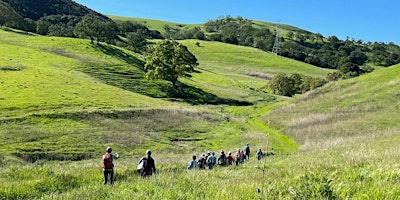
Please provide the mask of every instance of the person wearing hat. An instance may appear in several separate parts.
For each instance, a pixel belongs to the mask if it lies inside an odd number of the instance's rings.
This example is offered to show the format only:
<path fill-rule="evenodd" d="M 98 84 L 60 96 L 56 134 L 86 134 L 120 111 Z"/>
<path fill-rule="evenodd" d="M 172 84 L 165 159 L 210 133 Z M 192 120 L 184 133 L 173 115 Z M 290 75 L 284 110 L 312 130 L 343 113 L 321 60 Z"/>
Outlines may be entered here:
<path fill-rule="evenodd" d="M 154 160 L 151 156 L 152 152 L 151 150 L 147 150 L 146 152 L 146 156 L 142 157 L 143 158 L 139 161 L 139 165 L 142 162 L 146 163 L 143 169 L 140 174 L 142 177 L 143 178 L 150 176 L 154 173 L 156 173 L 156 169 Z"/>
<path fill-rule="evenodd" d="M 113 185 L 114 183 L 114 165 L 113 160 L 118 158 L 119 157 L 117 153 L 115 153 L 114 157 L 112 154 L 112 149 L 111 147 L 107 147 L 106 149 L 106 153 L 103 155 L 102 160 L 102 165 L 104 177 L 104 181 L 103 183 L 104 185 L 107 184 L 109 178 L 110 181 L 110 184 Z"/>

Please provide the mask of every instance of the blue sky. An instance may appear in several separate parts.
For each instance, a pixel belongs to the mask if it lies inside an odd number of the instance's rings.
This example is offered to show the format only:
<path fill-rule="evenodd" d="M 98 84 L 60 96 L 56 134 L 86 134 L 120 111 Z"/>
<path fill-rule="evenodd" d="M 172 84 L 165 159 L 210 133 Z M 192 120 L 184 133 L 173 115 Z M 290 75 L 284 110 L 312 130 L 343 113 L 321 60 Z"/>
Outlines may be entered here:
<path fill-rule="evenodd" d="M 179 0 L 75 0 L 75 1 L 103 14 L 163 20 L 173 22 L 191 24 L 204 23 L 208 20 L 214 20 L 221 16 L 229 15 L 233 17 L 241 16 L 248 19 L 279 23 L 292 25 L 316 33 L 320 33 L 325 36 L 337 35 L 340 39 L 344 39 L 348 36 L 357 40 L 362 39 L 363 41 L 394 42 L 400 45 L 400 0 L 246 0 L 205 0 L 201 1 Z"/>

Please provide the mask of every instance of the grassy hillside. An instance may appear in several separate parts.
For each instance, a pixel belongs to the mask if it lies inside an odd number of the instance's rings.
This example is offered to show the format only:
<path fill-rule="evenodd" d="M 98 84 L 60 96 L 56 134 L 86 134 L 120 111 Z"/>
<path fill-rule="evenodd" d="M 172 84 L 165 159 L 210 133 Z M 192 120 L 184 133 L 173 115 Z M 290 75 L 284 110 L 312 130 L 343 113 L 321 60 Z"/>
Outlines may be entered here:
<path fill-rule="evenodd" d="M 299 172 L 292 173 L 304 176 L 308 175 L 310 186 L 322 181 L 325 189 L 329 189 L 329 197 L 342 198 L 351 197 L 355 199 L 373 198 L 378 199 L 387 199 L 398 198 L 400 189 L 398 183 L 399 179 L 398 160 L 400 156 L 397 148 L 400 141 L 400 127 L 398 121 L 397 111 L 400 105 L 398 99 L 400 89 L 399 82 L 400 64 L 358 78 L 332 83 L 320 89 L 311 92 L 303 96 L 294 102 L 278 108 L 264 117 L 264 121 L 270 121 L 290 136 L 295 138 L 300 144 L 300 153 L 290 158 L 289 168 L 294 162 Z M 304 195 L 304 185 L 292 188 L 299 194 Z"/>
<path fill-rule="evenodd" d="M 281 73 L 291 74 L 296 73 L 317 77 L 325 77 L 329 70 L 318 68 L 314 66 L 293 60 L 267 53 L 253 48 L 233 45 L 223 43 L 192 40 L 185 40 L 181 41 L 199 60 L 200 66 L 198 67 L 199 73 L 192 74 L 191 78 L 183 81 L 188 84 L 192 84 L 196 85 L 204 90 L 222 97 L 239 100 L 243 99 L 251 102 L 261 100 L 267 100 L 272 97 L 266 94 L 268 81 L 272 78 L 274 74 Z M 200 47 L 196 46 L 197 41 L 200 43 Z"/>
<path fill-rule="evenodd" d="M 0 192 L 0 197 L 6 199 L 74 199 L 78 197 L 84 199 L 303 199 L 392 199 L 399 196 L 398 145 L 398 125 L 394 110 L 398 109 L 398 75 L 400 66 L 383 69 L 355 79 L 335 82 L 295 99 L 286 101 L 279 97 L 271 95 L 264 89 L 272 75 L 279 72 L 304 74 L 322 78 L 328 71 L 288 59 L 275 56 L 255 49 L 217 43 L 200 41 L 200 47 L 195 46 L 196 40 L 181 41 L 198 57 L 200 65 L 195 74 L 180 80 L 180 86 L 188 97 L 184 98 L 170 89 L 170 83 L 163 81 L 148 81 L 144 79 L 143 57 L 126 50 L 109 45 L 92 45 L 86 40 L 52 37 L 29 36 L 0 30 L 0 49 L 3 53 L 0 59 L 0 151 L 0 178 L 3 182 Z M 199 155 L 207 150 L 232 152 L 249 142 L 253 152 L 259 148 L 276 154 L 258 161 L 252 158 L 243 165 L 204 171 L 188 171 L 184 169 L 192 154 Z M 108 145 L 122 156 L 116 162 L 116 184 L 112 189 L 101 184 L 102 176 L 99 159 Z M 148 148 L 153 150 L 159 173 L 148 180 L 141 180 L 135 173 L 135 164 Z M 241 106 L 243 102 L 248 102 L 247 106 Z"/>
<path fill-rule="evenodd" d="M 99 125 L 101 129 L 108 129 L 106 124 L 98 124 L 94 121 L 112 116 L 115 111 L 116 116 L 123 118 L 122 122 L 131 123 L 136 121 L 132 117 L 142 113 L 151 113 L 143 120 L 147 121 L 154 117 L 174 115 L 170 112 L 177 112 L 177 123 L 188 120 L 188 124 L 176 133 L 164 127 L 167 137 L 155 137 L 157 140 L 161 138 L 172 140 L 183 138 L 193 138 L 197 140 L 206 138 L 220 126 L 227 128 L 236 120 L 228 123 L 220 119 L 225 113 L 217 114 L 217 120 L 211 117 L 197 119 L 196 114 L 187 116 L 179 116 L 183 113 L 193 112 L 200 116 L 215 115 L 216 110 L 194 111 L 189 111 L 185 108 L 168 108 L 174 104 L 147 96 L 163 97 L 167 99 L 173 98 L 174 94 L 170 94 L 171 87 L 169 83 L 164 81 L 151 82 L 144 79 L 143 64 L 143 58 L 128 51 L 107 45 L 90 45 L 88 41 L 76 39 L 20 35 L 15 33 L 2 31 L 1 47 L 4 52 L 0 65 L 1 73 L 1 99 L 2 103 L 0 108 L 2 120 L 11 126 L 3 130 L 14 134 L 21 120 L 30 128 L 18 134 L 22 136 L 32 132 L 37 132 L 34 137 L 48 138 L 49 142 L 53 147 L 45 151 L 58 155 L 50 155 L 50 157 L 64 156 L 65 148 L 58 148 L 54 142 L 61 137 L 73 133 L 86 130 L 90 131 L 97 130 Z M 245 80 L 246 74 L 240 75 L 245 70 L 239 70 L 236 76 L 245 76 L 233 83 L 235 77 L 221 77 L 212 81 L 205 79 L 213 70 L 215 74 L 224 69 L 225 65 L 221 64 L 208 69 L 192 78 L 183 79 L 181 85 L 186 85 L 183 89 L 186 94 L 196 102 L 209 101 L 232 105 L 245 99 L 249 101 L 264 100 L 273 101 L 274 97 L 262 91 L 255 91 L 249 88 L 265 87 L 266 80 L 247 76 L 250 80 Z M 33 147 L 42 141 L 27 137 L 32 143 L 24 143 L 24 137 L 19 143 L 4 146 L 5 151 L 15 153 L 22 156 L 20 151 L 27 151 L 28 159 L 36 159 L 29 156 L 42 156 L 42 149 Z M 212 88 L 223 82 L 233 82 L 228 87 L 238 92 L 219 96 L 222 92 Z M 72 148 L 76 143 L 65 141 L 69 149 L 66 154 L 72 153 L 68 158 L 74 157 L 74 152 L 81 156 L 86 149 Z M 131 137 L 137 137 L 140 131 L 151 132 L 152 128 L 147 126 L 148 122 L 141 122 L 144 130 L 134 130 L 139 132 Z M 51 135 L 58 123 L 67 128 L 58 134 Z M 190 133 L 197 131 L 190 121 L 197 121 L 199 128 L 199 133 L 208 133 L 203 136 Z M 169 119 L 162 119 L 160 127 L 172 125 Z M 207 123 L 215 123 L 215 127 L 209 127 L 205 129 L 200 121 Z M 214 145 L 208 141 L 201 141 L 203 145 L 220 147 L 221 144 Z M 122 128 L 121 132 L 130 132 L 133 127 L 129 126 Z M 224 44 L 214 44 L 215 50 L 225 48 Z M 212 136 L 223 141 L 224 133 Z M 202 64 L 207 58 L 199 56 L 199 60 Z M 86 141 L 90 144 L 97 143 L 97 139 Z M 23 144 L 23 148 L 15 146 Z M 78 141 L 82 136 L 76 136 Z M 234 137 L 241 132 L 231 135 Z M 228 131 L 235 132 L 235 128 Z M 233 110 L 242 110 L 240 107 Z M 142 93 L 149 96 L 138 95 Z M 103 134 L 110 133 L 105 130 Z M 168 107 L 166 110 L 159 109 Z M 52 122 L 53 118 L 58 120 Z M 68 128 L 69 126 L 78 128 Z M 98 137 L 96 133 L 93 137 Z"/>
<path fill-rule="evenodd" d="M 33 113 L 58 112 L 62 112 L 74 110 L 109 109 L 158 105 L 162 105 L 162 102 L 148 97 L 129 92 L 120 88 L 110 86 L 76 70 L 88 66 L 92 66 L 115 67 L 128 64 L 110 55 L 104 54 L 84 40 L 61 38 L 19 35 L 14 33 L 1 31 L 0 48 L 3 53 L 0 59 L 1 81 L 1 99 L 2 103 L 0 109 L 1 117 L 5 118 L 23 115 L 29 115 Z"/>
<path fill-rule="evenodd" d="M 147 25 L 150 30 L 156 30 L 162 33 L 166 33 L 165 32 L 164 26 L 167 25 L 171 27 L 176 28 L 188 27 L 203 26 L 200 24 L 183 24 L 165 21 L 152 19 L 137 18 L 131 17 L 116 16 L 112 15 L 108 15 L 106 16 L 115 21 L 129 21 L 136 22 L 142 24 Z"/>
<path fill-rule="evenodd" d="M 258 117 L 270 108 L 263 105 L 261 110 L 256 107 L 227 106 L 223 103 L 219 106 L 190 106 L 148 97 L 160 95 L 170 100 L 170 94 L 162 89 L 169 84 L 164 81 L 151 82 L 144 79 L 143 58 L 126 50 L 107 45 L 91 45 L 89 40 L 24 35 L 0 30 L 0 47 L 3 54 L 0 61 L 1 84 L 0 103 L 1 123 L 0 134 L 2 155 L 0 159 L 2 180 L 7 180 L 7 184 L 0 189 L 0 196 L 9 199 L 57 198 L 75 198 L 75 194 L 84 192 L 99 181 L 97 160 L 89 160 L 101 155 L 105 146 L 112 146 L 124 156 L 121 160 L 119 180 L 125 180 L 123 185 L 130 185 L 134 176 L 131 165 L 145 149 L 151 148 L 159 155 L 163 155 L 158 161 L 159 170 L 171 178 L 178 174 L 166 172 L 177 169 L 176 173 L 180 173 L 190 155 L 211 149 L 217 151 L 224 149 L 232 151 L 250 141 L 254 148 L 264 145 L 268 139 L 276 144 L 275 150 L 277 154 L 293 152 L 297 147 L 294 141 L 272 130 L 259 122 Z M 207 85 L 196 84 L 188 78 L 182 84 L 186 81 L 185 92 L 195 91 L 191 98 L 241 99 L 233 95 L 228 95 L 224 98 L 207 91 Z M 75 167 L 81 168 L 82 173 L 70 174 Z M 88 193 L 88 199 L 99 198 Z M 224 65 L 214 65 L 215 71 Z M 136 92 L 148 94 L 149 96 L 140 95 Z M 271 134 L 270 138 L 266 137 L 267 131 Z M 254 86 L 251 80 L 248 85 Z M 200 62 L 207 59 L 201 57 Z"/>
<path fill-rule="evenodd" d="M 316 147 L 309 147 L 312 149 L 318 149 L 331 143 L 336 144 L 335 139 L 345 137 L 349 139 L 367 136 L 371 134 L 375 135 L 382 131 L 385 132 L 389 130 L 398 128 L 396 113 L 394 112 L 400 105 L 397 99 L 400 87 L 397 83 L 400 81 L 398 75 L 400 68 L 400 64 L 386 69 L 382 69 L 370 74 L 361 77 L 339 82 L 332 83 L 324 87 L 309 93 L 303 96 L 293 104 L 281 108 L 271 115 L 280 126 L 285 125 L 287 133 L 294 137 L 303 144 L 307 143 L 317 145 Z M 292 113 L 289 118 L 286 117 L 288 113 Z M 303 134 L 307 129 L 307 135 Z"/>

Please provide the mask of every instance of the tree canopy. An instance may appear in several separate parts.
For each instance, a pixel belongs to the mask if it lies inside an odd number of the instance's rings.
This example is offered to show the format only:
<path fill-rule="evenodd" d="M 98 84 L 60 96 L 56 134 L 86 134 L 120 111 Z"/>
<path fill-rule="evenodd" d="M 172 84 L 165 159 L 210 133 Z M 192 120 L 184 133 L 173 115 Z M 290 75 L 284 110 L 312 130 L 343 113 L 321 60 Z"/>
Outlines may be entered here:
<path fill-rule="evenodd" d="M 145 69 L 147 70 L 146 77 L 149 79 L 161 79 L 166 80 L 171 82 L 173 87 L 176 88 L 176 84 L 179 78 L 189 73 L 194 71 L 194 69 L 198 64 L 197 58 L 187 49 L 187 47 L 173 40 L 163 40 L 155 45 L 154 51 L 147 56 L 146 59 Z"/>
<path fill-rule="evenodd" d="M 97 42 L 103 41 L 108 42 L 116 38 L 117 34 L 117 28 L 115 22 L 105 21 L 93 15 L 89 14 L 83 17 L 81 21 L 76 24 L 74 31 L 75 35 L 82 38 L 90 38 L 92 45 L 94 40 L 97 40 Z"/>

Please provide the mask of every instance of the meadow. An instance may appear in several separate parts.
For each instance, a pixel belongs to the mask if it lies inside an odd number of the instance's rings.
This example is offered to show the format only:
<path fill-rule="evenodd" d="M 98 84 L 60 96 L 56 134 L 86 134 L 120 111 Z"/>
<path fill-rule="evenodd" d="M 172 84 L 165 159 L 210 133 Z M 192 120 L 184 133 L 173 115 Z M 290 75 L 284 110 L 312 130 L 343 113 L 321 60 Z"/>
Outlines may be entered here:
<path fill-rule="evenodd" d="M 170 83 L 163 81 L 149 81 L 144 79 L 143 56 L 106 44 L 92 45 L 86 40 L 66 38 L 31 36 L 0 30 L 0 124 L 0 179 L 3 183 L 0 189 L 0 197 L 4 199 L 223 199 L 395 199 L 400 195 L 398 153 L 399 132 L 398 119 L 394 111 L 398 109 L 398 73 L 400 65 L 378 70 L 370 74 L 353 79 L 334 82 L 303 95 L 288 99 L 273 95 L 267 89 L 268 80 L 278 72 L 307 74 L 316 77 L 324 77 L 329 71 L 250 48 L 211 42 L 200 42 L 200 47 L 195 46 L 196 40 L 182 41 L 199 60 L 200 65 L 190 77 L 180 79 L 180 84 L 188 97 L 182 98 L 170 88 Z M 259 161 L 253 157 L 242 165 L 205 170 L 186 171 L 186 166 L 192 155 L 199 155 L 211 149 L 218 154 L 220 150 L 231 151 L 242 148 L 248 142 L 254 153 L 257 148 L 276 153 Z M 122 157 L 115 161 L 116 182 L 114 186 L 102 186 L 101 156 L 109 145 Z M 146 150 L 152 148 L 159 173 L 148 179 L 142 181 L 135 172 L 136 163 Z"/>

